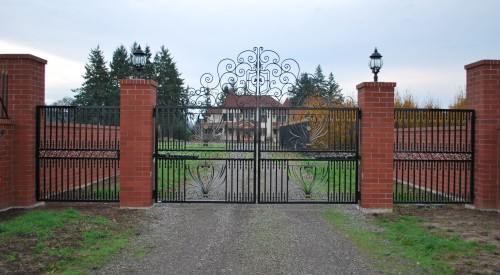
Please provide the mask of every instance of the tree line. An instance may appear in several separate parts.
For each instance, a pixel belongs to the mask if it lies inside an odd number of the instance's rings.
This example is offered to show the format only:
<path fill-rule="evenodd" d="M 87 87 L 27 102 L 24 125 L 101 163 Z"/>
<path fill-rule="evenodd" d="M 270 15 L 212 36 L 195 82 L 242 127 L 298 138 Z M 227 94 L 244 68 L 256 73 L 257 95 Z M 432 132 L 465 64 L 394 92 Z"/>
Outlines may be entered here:
<path fill-rule="evenodd" d="M 121 45 L 113 52 L 112 59 L 108 66 L 103 53 L 99 46 L 91 50 L 85 68 L 84 81 L 80 87 L 72 90 L 75 94 L 74 98 L 70 97 L 65 97 L 52 105 L 102 106 L 120 106 L 120 93 L 119 80 L 133 78 L 135 74 L 135 69 L 132 63 L 132 53 L 137 49 L 138 44 L 134 42 L 129 53 L 125 46 Z M 158 83 L 157 94 L 157 100 L 158 104 L 166 105 L 181 106 L 185 105 L 187 101 L 187 95 L 183 80 L 171 55 L 167 48 L 163 46 L 154 55 L 148 45 L 144 50 L 146 54 L 146 64 L 141 72 L 142 78 L 154 80 Z"/>
<path fill-rule="evenodd" d="M 414 108 L 435 109 L 440 109 L 441 107 L 439 100 L 429 97 L 425 99 L 422 105 L 418 103 L 418 101 L 413 94 L 407 90 L 402 96 L 397 90 L 394 97 L 395 104 L 395 108 L 408 108 L 412 109 Z M 453 101 L 449 104 L 448 108 L 456 110 L 463 109 L 467 109 L 466 102 L 466 98 L 465 91 L 460 88 L 455 95 Z"/>

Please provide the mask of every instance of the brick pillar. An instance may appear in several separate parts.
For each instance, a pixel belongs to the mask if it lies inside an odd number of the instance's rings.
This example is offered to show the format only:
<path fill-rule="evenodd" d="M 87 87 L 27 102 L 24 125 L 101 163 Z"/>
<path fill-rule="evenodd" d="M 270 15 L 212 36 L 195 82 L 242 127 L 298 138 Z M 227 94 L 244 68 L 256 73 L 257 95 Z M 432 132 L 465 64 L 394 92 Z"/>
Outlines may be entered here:
<path fill-rule="evenodd" d="M 474 109 L 476 117 L 475 128 L 474 192 L 475 196 L 474 203 L 475 207 L 483 209 L 500 209 L 500 60 L 482 60 L 465 66 L 466 72 L 466 103 L 468 109 Z"/>
<path fill-rule="evenodd" d="M 150 207 L 153 203 L 154 167 L 153 159 L 154 137 L 154 128 L 153 109 L 156 104 L 156 95 L 157 83 L 150 80 L 141 80 L 131 79 L 129 80 L 120 80 L 121 91 L 120 132 L 120 207 Z"/>
<path fill-rule="evenodd" d="M 0 68 L 7 71 L 9 75 L 9 94 L 8 107 L 9 117 L 13 126 L 6 134 L 12 136 L 1 139 L 0 144 L 10 137 L 12 141 L 12 170 L 10 183 L 4 183 L 9 178 L 2 175 L 2 185 L 6 184 L 11 185 L 12 199 L 11 206 L 29 206 L 36 203 L 35 191 L 36 187 L 35 174 L 36 174 L 35 157 L 36 133 L 36 105 L 44 105 L 45 97 L 45 67 L 47 61 L 35 56 L 27 54 L 0 54 Z M 7 172 L 1 171 L 2 174 Z"/>
<path fill-rule="evenodd" d="M 393 170 L 394 146 L 394 89 L 397 83 L 389 82 L 365 82 L 357 85 L 358 93 L 358 103 L 362 113 L 361 122 L 360 154 L 361 154 L 360 184 L 361 194 L 361 208 L 365 209 L 370 212 L 391 212 L 393 207 L 393 194 L 394 174 Z"/>

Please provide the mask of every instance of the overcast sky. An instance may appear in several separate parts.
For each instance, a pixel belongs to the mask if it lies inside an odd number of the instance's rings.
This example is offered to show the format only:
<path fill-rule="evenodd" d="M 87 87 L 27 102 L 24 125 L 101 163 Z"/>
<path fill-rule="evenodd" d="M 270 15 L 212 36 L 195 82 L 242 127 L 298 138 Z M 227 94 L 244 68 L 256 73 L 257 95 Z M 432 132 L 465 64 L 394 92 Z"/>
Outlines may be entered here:
<path fill-rule="evenodd" d="M 70 90 L 81 86 L 85 66 L 91 49 L 99 45 L 104 52 L 107 61 L 111 60 L 113 51 L 122 43 L 128 48 L 135 41 L 156 51 L 163 45 L 168 48 L 186 83 L 192 87 L 199 87 L 199 77 L 206 72 L 215 72 L 218 61 L 227 57 L 235 59 L 239 52 L 259 46 L 276 51 L 282 59 L 293 58 L 300 64 L 302 72 L 314 72 L 315 67 L 320 63 L 325 74 L 332 72 L 346 95 L 356 96 L 356 84 L 374 79 L 367 63 L 375 46 L 383 56 L 384 66 L 379 75 L 379 81 L 396 82 L 400 94 L 409 90 L 422 101 L 429 96 L 440 100 L 442 107 L 447 107 L 459 89 L 465 87 L 465 65 L 483 59 L 500 59 L 500 0 L 380 0 L 376 1 L 334 0 L 124 0 L 109 1 L 79 0 L 1 0 L 0 17 L 0 53 L 29 53 L 48 60 L 46 75 L 46 102 L 50 103 L 65 96 L 74 96 Z"/>

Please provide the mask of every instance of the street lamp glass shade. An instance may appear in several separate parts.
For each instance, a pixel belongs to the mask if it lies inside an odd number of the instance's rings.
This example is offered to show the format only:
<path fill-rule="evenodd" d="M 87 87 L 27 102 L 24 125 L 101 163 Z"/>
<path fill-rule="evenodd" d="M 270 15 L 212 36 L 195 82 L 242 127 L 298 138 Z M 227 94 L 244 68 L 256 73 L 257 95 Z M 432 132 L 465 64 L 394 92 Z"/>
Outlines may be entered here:
<path fill-rule="evenodd" d="M 374 75 L 374 81 L 377 82 L 378 80 L 378 74 L 383 65 L 382 56 L 377 50 L 377 48 L 375 48 L 374 52 L 370 57 L 369 67 Z"/>
<path fill-rule="evenodd" d="M 382 56 L 378 51 L 376 47 L 374 53 L 370 56 L 370 60 L 369 65 L 370 69 L 375 70 L 379 70 L 381 69 L 383 65 Z"/>
<path fill-rule="evenodd" d="M 137 49 L 133 52 L 133 56 L 132 61 L 133 65 L 138 69 L 142 69 L 146 63 L 146 55 L 141 49 L 140 44 Z"/>

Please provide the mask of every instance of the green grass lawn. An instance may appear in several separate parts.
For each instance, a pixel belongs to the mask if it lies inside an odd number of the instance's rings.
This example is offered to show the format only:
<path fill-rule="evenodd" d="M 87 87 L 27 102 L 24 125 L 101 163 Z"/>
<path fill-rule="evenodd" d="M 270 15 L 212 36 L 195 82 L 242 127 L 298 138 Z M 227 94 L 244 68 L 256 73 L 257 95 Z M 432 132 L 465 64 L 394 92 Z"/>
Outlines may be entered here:
<path fill-rule="evenodd" d="M 35 210 L 8 221 L 0 223 L 0 263 L 21 273 L 53 273 L 76 274 L 86 274 L 91 270 L 102 266 L 113 255 L 128 245 L 131 232 L 119 226 L 116 221 L 97 216 L 89 216 L 72 208 L 64 211 L 46 210 Z"/>

